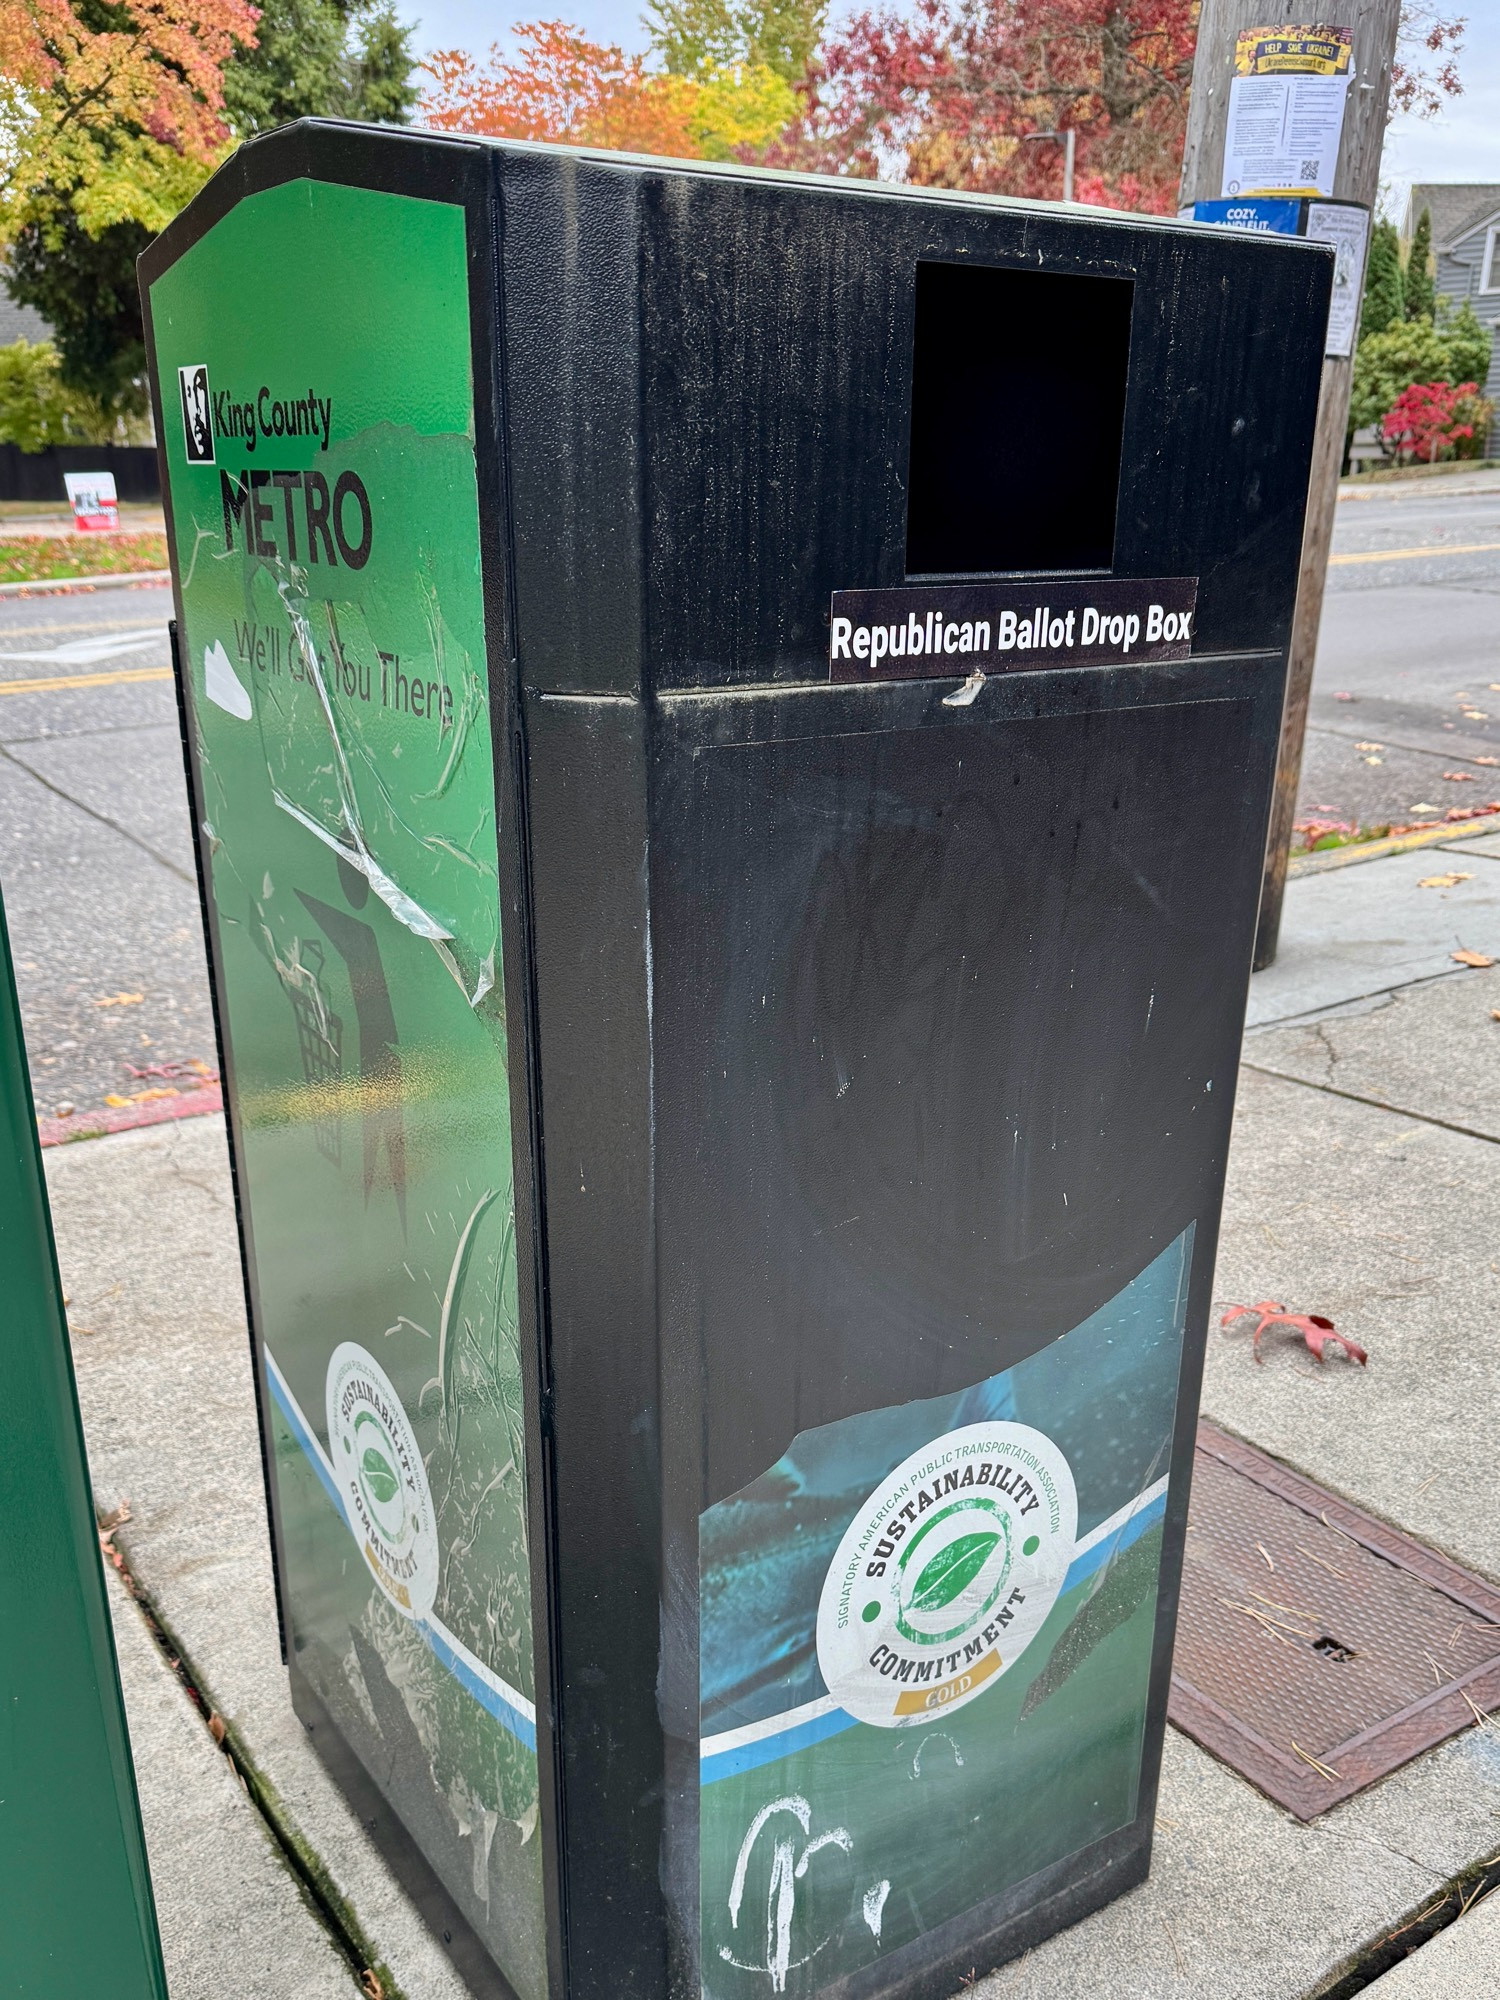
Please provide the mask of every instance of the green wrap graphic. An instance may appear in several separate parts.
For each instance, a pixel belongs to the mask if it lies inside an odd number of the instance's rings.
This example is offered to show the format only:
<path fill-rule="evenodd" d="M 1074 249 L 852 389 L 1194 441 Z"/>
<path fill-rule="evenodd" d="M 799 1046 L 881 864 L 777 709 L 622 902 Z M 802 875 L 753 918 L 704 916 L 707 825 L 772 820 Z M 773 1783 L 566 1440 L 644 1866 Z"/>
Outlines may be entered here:
<path fill-rule="evenodd" d="M 544 1992 L 532 1639 L 506 1043 L 500 992 L 496 810 L 481 585 L 464 213 L 458 206 L 300 180 L 245 199 L 207 232 L 151 290 L 184 624 L 180 643 L 202 799 L 233 1100 L 275 1455 L 292 1657 L 525 2000 Z"/>
<path fill-rule="evenodd" d="M 779 1993 L 809 2000 L 1123 1826 L 1135 1817 L 1153 1646 L 1162 1531 L 1193 1240 L 1190 1228 L 1104 1307 L 1018 1364 L 960 1394 L 855 1415 L 801 1435 L 766 1475 L 708 1510 L 700 1522 L 701 1986 L 710 2000 Z"/>

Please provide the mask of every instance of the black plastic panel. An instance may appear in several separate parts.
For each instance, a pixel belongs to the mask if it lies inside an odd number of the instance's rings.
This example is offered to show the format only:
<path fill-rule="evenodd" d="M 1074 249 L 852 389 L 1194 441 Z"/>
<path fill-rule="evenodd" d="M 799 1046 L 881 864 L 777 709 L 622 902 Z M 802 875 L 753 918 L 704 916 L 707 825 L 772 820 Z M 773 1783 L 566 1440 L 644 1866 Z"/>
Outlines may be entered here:
<path fill-rule="evenodd" d="M 931 262 L 917 268 L 909 462 L 906 568 L 914 576 L 1016 571 L 1107 570 L 1112 563 L 1128 370 L 1132 284 L 1122 279 Z"/>

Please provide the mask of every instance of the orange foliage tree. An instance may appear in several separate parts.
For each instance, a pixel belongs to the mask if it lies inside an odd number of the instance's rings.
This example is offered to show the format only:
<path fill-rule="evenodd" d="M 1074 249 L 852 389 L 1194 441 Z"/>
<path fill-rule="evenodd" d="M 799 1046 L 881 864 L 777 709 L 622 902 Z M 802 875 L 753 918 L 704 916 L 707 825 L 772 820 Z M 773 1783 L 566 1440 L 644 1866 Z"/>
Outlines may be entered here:
<path fill-rule="evenodd" d="M 0 0 L 0 243 L 9 240 L 30 195 L 78 190 L 77 208 L 87 227 L 103 227 L 126 217 L 159 229 L 217 157 L 229 134 L 219 114 L 223 101 L 220 71 L 236 45 L 254 43 L 258 9 L 247 0 L 124 0 L 112 5 L 71 5 L 68 0 Z"/>
<path fill-rule="evenodd" d="M 509 61 L 496 44 L 484 69 L 463 51 L 445 51 L 430 57 L 425 66 L 432 80 L 418 115 L 438 128 L 522 139 L 534 139 L 676 157 L 714 158 L 753 157 L 795 119 L 799 103 L 790 82 L 749 45 L 703 54 L 690 71 L 647 69 L 647 58 L 591 41 L 576 27 L 556 20 L 520 25 L 515 31 L 519 50 Z"/>
<path fill-rule="evenodd" d="M 669 79 L 649 75 L 642 56 L 625 54 L 618 46 L 596 44 L 568 23 L 554 20 L 519 25 L 515 32 L 520 52 L 508 62 L 496 44 L 485 69 L 463 51 L 442 51 L 429 57 L 425 66 L 433 81 L 422 98 L 421 122 L 442 129 L 529 140 L 544 140 L 688 158 L 699 153 L 680 94 L 664 87 Z"/>

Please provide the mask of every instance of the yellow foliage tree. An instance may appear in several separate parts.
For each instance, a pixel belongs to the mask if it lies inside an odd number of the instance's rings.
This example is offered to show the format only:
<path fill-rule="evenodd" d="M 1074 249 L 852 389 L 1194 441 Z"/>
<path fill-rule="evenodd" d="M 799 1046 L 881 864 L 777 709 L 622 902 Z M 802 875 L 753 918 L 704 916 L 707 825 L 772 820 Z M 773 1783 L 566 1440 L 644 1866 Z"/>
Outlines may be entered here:
<path fill-rule="evenodd" d="M 236 43 L 253 44 L 258 11 L 248 0 L 123 0 L 123 4 L 85 11 L 65 0 L 0 0 L 0 248 L 12 240 L 32 196 L 72 191 L 80 222 L 92 232 L 127 219 L 153 231 L 162 227 L 218 160 L 229 136 L 219 114 L 223 102 L 220 72 Z"/>
<path fill-rule="evenodd" d="M 436 53 L 425 66 L 432 80 L 418 113 L 423 122 L 440 129 L 683 157 L 730 160 L 744 148 L 762 149 L 792 120 L 798 104 L 790 85 L 765 64 L 747 62 L 705 67 L 693 75 L 651 73 L 642 57 L 592 41 L 566 22 L 552 21 L 519 25 L 515 31 L 519 51 L 512 60 L 496 44 L 485 67 L 462 50 Z"/>

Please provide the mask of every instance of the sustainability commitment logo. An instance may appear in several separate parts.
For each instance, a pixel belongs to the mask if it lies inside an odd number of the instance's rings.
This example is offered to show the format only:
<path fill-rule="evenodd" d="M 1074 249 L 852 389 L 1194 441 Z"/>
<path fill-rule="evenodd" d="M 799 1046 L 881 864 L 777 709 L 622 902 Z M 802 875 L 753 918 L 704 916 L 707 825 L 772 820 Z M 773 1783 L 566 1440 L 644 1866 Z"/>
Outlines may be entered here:
<path fill-rule="evenodd" d="M 1057 1444 L 1033 1427 L 986 1421 L 946 1434 L 897 1465 L 851 1521 L 825 1578 L 817 1620 L 817 1657 L 829 1692 L 853 1717 L 891 1729 L 928 1722 L 973 1700 L 1015 1661 L 1040 1631 L 1060 1591 L 1074 1553 L 1078 1502 L 1070 1469 Z"/>
<path fill-rule="evenodd" d="M 405 1613 L 419 1620 L 431 1611 L 436 1592 L 439 1564 L 435 1513 L 421 1452 L 401 1401 L 378 1362 L 358 1344 L 346 1342 L 336 1347 L 328 1367 L 326 1399 L 330 1454 L 350 1525 L 368 1566 L 384 1594 Z"/>
<path fill-rule="evenodd" d="M 208 371 L 205 364 L 179 367 L 179 383 L 183 417 L 186 457 L 190 464 L 213 464 L 215 460 Z"/>

